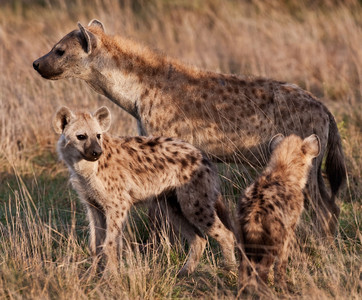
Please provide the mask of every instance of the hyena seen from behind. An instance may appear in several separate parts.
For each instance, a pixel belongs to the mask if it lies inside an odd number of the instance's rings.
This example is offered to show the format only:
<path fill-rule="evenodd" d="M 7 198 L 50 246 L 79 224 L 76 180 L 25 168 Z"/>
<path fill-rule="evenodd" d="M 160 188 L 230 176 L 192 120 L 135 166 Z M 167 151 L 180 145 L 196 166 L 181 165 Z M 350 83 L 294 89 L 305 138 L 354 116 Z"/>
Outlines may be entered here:
<path fill-rule="evenodd" d="M 312 134 L 317 134 L 321 142 L 321 155 L 315 160 L 307 186 L 307 195 L 319 216 L 317 224 L 326 232 L 335 233 L 338 224 L 339 208 L 336 203 L 336 196 L 346 178 L 346 173 L 340 136 L 334 118 L 327 108 L 312 95 L 296 85 L 263 78 L 254 78 L 242 75 L 222 74 L 199 69 L 163 55 L 126 38 L 106 34 L 103 24 L 93 19 L 86 28 L 78 23 L 79 28 L 66 35 L 53 47 L 49 53 L 34 61 L 33 66 L 42 77 L 52 80 L 75 77 L 83 80 L 97 92 L 107 97 L 137 119 L 140 133 L 144 135 L 177 137 L 192 144 L 214 158 L 229 162 L 248 165 L 259 168 L 264 166 L 268 160 L 267 145 L 271 138 L 278 133 L 286 135 L 295 134 L 304 138 Z M 325 164 L 331 190 L 331 195 L 325 186 L 321 170 L 323 157 L 326 157 Z"/>
<path fill-rule="evenodd" d="M 110 125 L 110 111 L 105 107 L 98 109 L 93 115 L 89 113 L 75 113 L 64 106 L 57 111 L 53 123 L 56 132 L 61 134 L 58 144 L 58 154 L 68 167 L 72 184 L 87 209 L 90 228 L 90 248 L 94 255 L 104 252 L 107 258 L 107 267 L 115 271 L 118 261 L 118 250 L 122 233 L 122 228 L 129 210 L 132 205 L 149 200 L 164 193 L 175 191 L 177 198 L 162 212 L 174 226 L 188 241 L 190 250 L 188 259 L 180 274 L 189 274 L 194 270 L 204 250 L 206 244 L 205 233 L 218 240 L 227 266 L 235 265 L 234 239 L 227 210 L 224 205 L 219 189 L 218 176 L 210 162 L 194 146 L 172 138 L 158 137 L 135 137 L 115 138 L 106 133 Z M 165 207 L 161 202 L 161 209 Z"/>
<path fill-rule="evenodd" d="M 318 136 L 312 135 L 302 140 L 299 136 L 292 135 L 285 138 L 281 135 L 276 135 L 270 143 L 271 158 L 266 168 L 260 177 L 250 186 L 246 190 L 238 205 L 237 233 L 238 245 L 242 253 L 239 271 L 239 281 L 241 286 L 255 285 L 259 277 L 266 284 L 270 267 L 275 260 L 274 279 L 276 284 L 285 287 L 285 276 L 289 250 L 294 236 L 295 228 L 302 212 L 304 199 L 303 190 L 306 184 L 309 172 L 312 166 L 312 161 L 320 152 L 320 142 Z M 259 276 L 256 277 L 255 270 Z"/>

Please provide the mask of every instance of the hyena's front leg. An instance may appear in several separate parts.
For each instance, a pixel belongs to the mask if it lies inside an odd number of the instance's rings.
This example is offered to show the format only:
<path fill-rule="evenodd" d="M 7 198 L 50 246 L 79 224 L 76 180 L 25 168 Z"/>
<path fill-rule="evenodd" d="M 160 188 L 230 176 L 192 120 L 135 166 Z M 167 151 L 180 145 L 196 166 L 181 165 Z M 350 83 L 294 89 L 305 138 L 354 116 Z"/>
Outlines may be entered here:
<path fill-rule="evenodd" d="M 90 201 L 86 204 L 88 217 L 90 230 L 89 245 L 91 252 L 92 256 L 98 256 L 101 252 L 103 244 L 105 239 L 106 233 L 106 220 L 105 213 L 103 209 L 96 201 Z"/>
<path fill-rule="evenodd" d="M 122 249 L 120 249 L 121 245 L 122 233 L 123 225 L 126 219 L 130 206 L 128 205 L 129 201 L 120 201 L 120 203 L 115 203 L 115 206 L 107 207 L 106 214 L 106 221 L 107 225 L 106 232 L 106 237 L 104 242 L 103 249 L 107 259 L 106 265 L 106 269 L 110 270 L 112 273 L 116 273 L 118 268 L 119 262 L 119 254 Z"/>

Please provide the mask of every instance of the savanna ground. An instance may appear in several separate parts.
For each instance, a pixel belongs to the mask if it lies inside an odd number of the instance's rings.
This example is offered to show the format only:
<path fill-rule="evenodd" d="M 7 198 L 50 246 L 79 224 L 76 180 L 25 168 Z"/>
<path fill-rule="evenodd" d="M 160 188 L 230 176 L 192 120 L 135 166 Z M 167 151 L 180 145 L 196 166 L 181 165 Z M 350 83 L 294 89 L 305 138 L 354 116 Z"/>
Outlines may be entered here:
<path fill-rule="evenodd" d="M 0 2 L 0 272 L 0 298 L 15 299 L 75 299 L 94 298 L 98 299 L 171 298 L 234 298 L 237 293 L 237 276 L 235 272 L 227 273 L 219 267 L 220 254 L 212 240 L 197 271 L 188 278 L 176 278 L 177 273 L 186 258 L 182 242 L 169 243 L 167 231 L 156 240 L 150 232 L 145 208 L 133 211 L 126 234 L 122 270 L 117 277 L 106 277 L 93 271 L 87 243 L 87 224 L 82 207 L 68 184 L 67 171 L 57 160 L 55 149 L 57 137 L 52 131 L 50 119 L 59 105 L 93 110 L 104 104 L 111 109 L 113 117 L 112 134 L 136 134 L 135 121 L 110 101 L 92 91 L 85 83 L 78 80 L 45 81 L 32 68 L 32 61 L 49 51 L 52 45 L 64 35 L 75 28 L 78 20 L 86 25 L 92 17 L 103 21 L 109 33 L 123 34 L 193 65 L 221 72 L 259 75 L 297 84 L 317 95 L 335 115 L 342 138 L 348 172 L 348 184 L 339 197 L 341 209 L 339 232 L 332 245 L 310 233 L 311 222 L 305 213 L 303 225 L 298 231 L 298 240 L 288 266 L 288 293 L 282 293 L 274 288 L 271 277 L 269 298 L 342 299 L 362 298 L 361 235 L 361 139 L 362 125 L 361 106 L 362 82 L 362 1 L 296 1 L 236 1 L 204 0 L 188 1 L 178 0 L 126 1 L 6 0 Z M 232 209 L 243 189 L 260 170 L 239 173 L 234 166 L 225 166 L 223 174 L 223 189 Z"/>

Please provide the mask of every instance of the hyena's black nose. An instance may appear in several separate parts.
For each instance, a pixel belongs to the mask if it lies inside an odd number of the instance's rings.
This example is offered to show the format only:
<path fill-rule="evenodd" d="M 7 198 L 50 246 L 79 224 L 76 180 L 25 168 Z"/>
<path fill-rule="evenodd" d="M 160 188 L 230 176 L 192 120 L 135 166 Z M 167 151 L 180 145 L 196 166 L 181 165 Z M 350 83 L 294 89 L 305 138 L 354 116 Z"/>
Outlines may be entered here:
<path fill-rule="evenodd" d="M 39 63 L 36 61 L 34 61 L 33 63 L 33 67 L 37 72 L 39 68 Z"/>
<path fill-rule="evenodd" d="M 102 152 L 102 150 L 98 151 L 94 150 L 92 153 L 92 156 L 95 158 L 99 158 L 101 156 Z"/>

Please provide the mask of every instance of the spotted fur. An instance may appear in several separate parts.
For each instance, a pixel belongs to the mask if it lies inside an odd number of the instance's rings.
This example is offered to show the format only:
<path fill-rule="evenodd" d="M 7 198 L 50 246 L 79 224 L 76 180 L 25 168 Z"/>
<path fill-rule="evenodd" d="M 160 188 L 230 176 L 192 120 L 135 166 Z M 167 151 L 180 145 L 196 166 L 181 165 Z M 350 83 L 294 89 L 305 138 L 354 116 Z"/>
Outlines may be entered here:
<path fill-rule="evenodd" d="M 258 277 L 266 284 L 270 267 L 275 260 L 275 283 L 285 287 L 285 273 L 291 242 L 294 237 L 295 229 L 303 209 L 304 196 L 303 192 L 313 160 L 320 153 L 320 141 L 316 135 L 312 135 L 302 140 L 299 136 L 292 135 L 285 138 L 278 134 L 271 142 L 272 153 L 270 161 L 261 176 L 250 186 L 246 190 L 239 202 L 237 211 L 238 217 L 237 223 L 238 229 L 237 237 L 239 246 L 242 252 L 239 274 L 241 287 L 256 285 Z"/>
<path fill-rule="evenodd" d="M 79 29 L 69 33 L 56 44 L 50 52 L 33 63 L 34 68 L 45 78 L 54 80 L 63 78 L 74 77 L 84 80 L 96 91 L 110 99 L 137 119 L 140 134 L 145 135 L 178 137 L 190 143 L 219 160 L 246 164 L 255 167 L 263 167 L 268 160 L 268 152 L 264 151 L 270 138 L 280 132 L 286 135 L 294 134 L 305 137 L 315 133 L 319 136 L 321 143 L 321 154 L 315 161 L 308 185 L 308 198 L 312 200 L 311 204 L 319 210 L 319 225 L 326 230 L 335 233 L 339 210 L 334 199 L 346 177 L 341 141 L 334 118 L 325 106 L 309 93 L 295 85 L 268 79 L 217 73 L 196 69 L 159 53 L 123 37 L 106 35 L 102 22 L 93 19 L 87 28 L 78 23 Z M 326 170 L 330 183 L 332 195 L 328 192 L 323 180 L 321 170 L 322 160 L 326 155 Z"/>
<path fill-rule="evenodd" d="M 110 123 L 110 111 L 105 107 L 98 109 L 93 115 L 88 113 L 74 113 L 64 106 L 57 112 L 53 122 L 56 132 L 61 134 L 58 144 L 58 154 L 69 168 L 72 184 L 87 209 L 90 226 L 90 247 L 93 254 L 105 253 L 107 258 L 107 266 L 112 269 L 117 269 L 117 252 L 124 222 L 131 207 L 137 203 L 146 202 L 158 196 L 171 195 L 166 202 L 159 203 L 164 215 L 187 240 L 190 248 L 188 259 L 180 274 L 189 274 L 194 270 L 204 250 L 206 243 L 205 234 L 209 235 L 217 240 L 223 253 L 227 266 L 235 265 L 234 239 L 229 220 L 220 192 L 217 172 L 207 158 L 195 147 L 178 139 L 163 137 L 131 137 L 115 138 L 106 133 Z"/>

